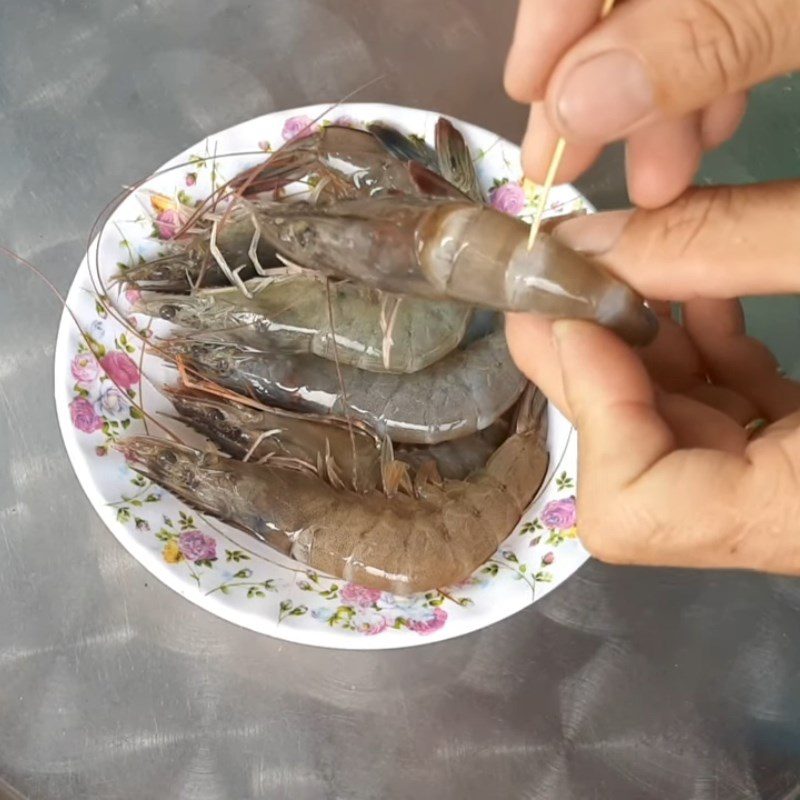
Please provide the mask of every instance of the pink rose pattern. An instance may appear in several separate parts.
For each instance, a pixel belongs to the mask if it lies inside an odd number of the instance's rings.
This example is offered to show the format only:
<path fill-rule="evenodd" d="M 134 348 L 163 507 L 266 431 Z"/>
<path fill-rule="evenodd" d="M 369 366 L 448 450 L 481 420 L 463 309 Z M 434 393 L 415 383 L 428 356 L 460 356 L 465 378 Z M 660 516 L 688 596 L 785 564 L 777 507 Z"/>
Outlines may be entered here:
<path fill-rule="evenodd" d="M 76 396 L 70 404 L 70 414 L 74 426 L 87 434 L 103 429 L 105 415 L 120 417 L 128 401 L 121 391 L 128 391 L 139 382 L 139 370 L 127 354 L 113 349 L 98 361 L 91 353 L 79 353 L 72 359 L 71 372 L 79 387 L 85 389 L 104 379 L 102 371 L 118 386 L 108 387 L 93 401 L 82 395 Z M 429 635 L 443 628 L 449 615 L 442 607 L 429 605 L 424 599 L 400 598 L 351 583 L 346 583 L 339 591 L 339 601 L 354 609 L 355 617 L 352 629 L 361 634 L 373 636 L 392 628 L 404 627 L 420 635 Z M 211 562 L 217 559 L 217 544 L 214 538 L 197 530 L 188 530 L 179 534 L 178 545 L 181 555 L 190 562 Z M 576 525 L 575 497 L 548 502 L 540 516 L 542 523 L 551 529 L 566 530 Z M 490 194 L 491 206 L 505 213 L 518 216 L 525 207 L 525 192 L 519 184 L 506 183 L 496 187 Z M 281 133 L 285 141 L 310 136 L 320 128 L 307 116 L 295 116 L 286 120 Z M 183 222 L 177 210 L 165 210 L 156 218 L 156 230 L 162 239 L 173 239 Z M 340 116 L 332 124 L 351 127 L 361 127 L 361 123 L 348 116 Z M 551 565 L 556 557 L 551 550 L 541 558 L 542 565 Z M 151 528 L 144 519 L 136 519 L 136 529 L 146 531 Z M 189 173 L 184 181 L 188 187 L 196 184 L 197 173 Z M 125 295 L 128 302 L 133 303 L 138 299 L 138 293 L 132 290 Z M 325 620 L 330 615 L 323 609 L 313 615 Z M 107 446 L 96 448 L 98 457 L 107 454 Z M 264 141 L 258 144 L 268 151 L 269 145 Z M 464 589 L 472 583 L 469 579 L 463 583 Z"/>
<path fill-rule="evenodd" d="M 103 419 L 98 416 L 92 403 L 87 399 L 83 397 L 77 397 L 70 403 L 70 412 L 73 425 L 79 430 L 85 433 L 92 433 L 103 428 Z"/>
<path fill-rule="evenodd" d="M 408 628 L 422 635 L 428 635 L 442 628 L 447 620 L 447 613 L 439 607 L 430 609 L 431 614 L 422 619 L 409 619 L 406 624 Z"/>
<path fill-rule="evenodd" d="M 290 117 L 285 123 L 282 130 L 282 136 L 285 141 L 309 137 L 315 133 L 318 129 L 318 125 L 314 124 L 311 118 L 302 114 L 301 116 Z"/>
<path fill-rule="evenodd" d="M 217 556 L 216 551 L 216 542 L 214 538 L 203 533 L 197 530 L 189 530 L 181 533 L 178 542 L 181 554 L 188 560 L 193 562 L 204 561 L 211 561 L 216 560 Z"/>
<path fill-rule="evenodd" d="M 351 583 L 347 583 L 340 591 L 340 597 L 345 603 L 363 607 L 367 607 L 376 604 L 380 601 L 382 594 L 381 590 L 370 589 Z"/>
<path fill-rule="evenodd" d="M 71 368 L 71 373 L 78 383 L 83 386 L 90 386 L 98 376 L 100 371 L 99 365 L 93 354 L 87 353 L 76 354 L 72 361 Z"/>
<path fill-rule="evenodd" d="M 158 235 L 161 239 L 169 240 L 175 237 L 183 224 L 179 212 L 174 209 L 168 209 L 159 213 L 155 220 L 155 224 Z"/>
<path fill-rule="evenodd" d="M 331 124 L 335 126 L 343 127 L 356 128 L 362 128 L 361 123 L 360 123 L 352 117 L 347 115 L 342 115 L 333 120 Z"/>
<path fill-rule="evenodd" d="M 134 389 L 140 378 L 139 368 L 123 350 L 109 350 L 97 360 L 93 352 L 79 352 L 72 359 L 70 370 L 75 381 L 74 398 L 70 404 L 70 415 L 75 428 L 84 433 L 91 434 L 102 430 L 106 440 L 105 445 L 95 447 L 97 456 L 105 456 L 121 430 L 129 425 L 134 413 L 132 399 L 135 395 Z M 104 348 L 95 337 L 105 336 L 102 326 L 93 330 L 94 346 L 102 353 Z"/>
<path fill-rule="evenodd" d="M 107 375 L 116 386 L 122 390 L 126 390 L 130 389 L 138 383 L 140 375 L 137 367 L 127 354 L 120 351 L 113 350 L 100 359 L 100 364 Z"/>
<path fill-rule="evenodd" d="M 542 523 L 548 528 L 558 530 L 568 530 L 576 526 L 576 505 L 574 496 L 569 498 L 551 501 L 544 508 L 540 517 Z"/>
<path fill-rule="evenodd" d="M 385 631 L 389 626 L 388 620 L 383 616 L 379 614 L 374 614 L 367 618 L 361 619 L 355 628 L 360 634 L 371 636 L 379 634 Z"/>
<path fill-rule="evenodd" d="M 523 210 L 525 206 L 525 193 L 523 187 L 518 184 L 507 183 L 497 187 L 490 192 L 490 202 L 493 207 L 499 211 L 514 216 L 518 216 Z"/>

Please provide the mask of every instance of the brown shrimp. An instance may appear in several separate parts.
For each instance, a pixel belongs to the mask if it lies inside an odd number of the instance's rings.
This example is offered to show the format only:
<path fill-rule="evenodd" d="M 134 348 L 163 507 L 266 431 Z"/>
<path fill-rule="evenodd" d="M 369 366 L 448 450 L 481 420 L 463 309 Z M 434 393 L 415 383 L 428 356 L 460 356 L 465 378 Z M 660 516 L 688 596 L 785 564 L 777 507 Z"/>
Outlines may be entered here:
<path fill-rule="evenodd" d="M 513 434 L 494 453 L 485 467 L 463 481 L 444 481 L 440 486 L 426 485 L 418 498 L 401 495 L 389 498 L 377 493 L 359 494 L 336 490 L 315 476 L 265 464 L 244 463 L 156 438 L 136 436 L 119 444 L 131 468 L 154 481 L 194 507 L 246 530 L 262 541 L 311 568 L 371 588 L 403 594 L 432 590 L 464 580 L 489 557 L 513 530 L 541 484 L 547 468 L 546 431 L 546 401 L 532 386 L 520 404 Z"/>
<path fill-rule="evenodd" d="M 316 473 L 334 486 L 353 489 L 358 492 L 383 488 L 383 467 L 392 461 L 392 447 L 389 441 L 381 439 L 363 423 L 309 414 L 300 414 L 262 404 L 231 392 L 209 392 L 182 386 L 163 388 L 178 413 L 176 419 L 207 436 L 224 452 L 238 459 L 257 462 L 270 460 L 290 464 Z"/>
<path fill-rule="evenodd" d="M 117 280 L 134 289 L 168 292 L 188 292 L 199 287 L 230 286 L 233 273 L 241 281 L 248 280 L 273 268 L 282 266 L 276 256 L 276 251 L 256 229 L 255 217 L 246 203 L 231 210 L 224 223 L 214 230 L 213 223 L 207 222 L 204 231 L 170 243 L 165 254 L 155 259 L 126 268 L 117 275 Z M 214 236 L 213 247 L 219 255 L 219 259 L 212 250 L 212 231 Z"/>

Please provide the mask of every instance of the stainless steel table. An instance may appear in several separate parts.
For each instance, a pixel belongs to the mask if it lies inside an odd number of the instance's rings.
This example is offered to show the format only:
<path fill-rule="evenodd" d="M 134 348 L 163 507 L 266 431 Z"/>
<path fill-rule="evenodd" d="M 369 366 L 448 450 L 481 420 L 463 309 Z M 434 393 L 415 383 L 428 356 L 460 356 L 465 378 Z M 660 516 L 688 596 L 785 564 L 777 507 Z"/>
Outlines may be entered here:
<path fill-rule="evenodd" d="M 153 580 L 110 536 L 85 500 L 64 454 L 53 411 L 51 367 L 59 308 L 38 282 L 11 263 L 3 262 L 0 309 L 0 774 L 8 784 L 0 797 L 73 798 L 368 800 L 499 798 L 686 800 L 795 797 L 800 773 L 800 582 L 751 576 L 608 568 L 592 562 L 546 600 L 500 625 L 446 644 L 386 654 L 324 652 L 262 638 L 206 615 Z M 436 108 L 520 138 L 526 115 L 501 93 L 501 71 L 514 13 L 512 2 L 479 0 L 4 0 L 0 6 L 0 240 L 40 265 L 61 289 L 67 287 L 84 250 L 84 236 L 100 208 L 125 182 L 146 172 L 205 134 L 268 110 L 339 97 L 378 74 L 386 77 L 361 97 Z M 795 84 L 786 79 L 757 93 L 750 120 L 737 140 L 706 163 L 703 180 L 748 180 L 800 173 Z M 790 301 L 751 304 L 753 322 L 792 367 L 798 356 L 800 321 Z M 581 186 L 602 206 L 623 200 L 619 153 L 612 152 Z"/>

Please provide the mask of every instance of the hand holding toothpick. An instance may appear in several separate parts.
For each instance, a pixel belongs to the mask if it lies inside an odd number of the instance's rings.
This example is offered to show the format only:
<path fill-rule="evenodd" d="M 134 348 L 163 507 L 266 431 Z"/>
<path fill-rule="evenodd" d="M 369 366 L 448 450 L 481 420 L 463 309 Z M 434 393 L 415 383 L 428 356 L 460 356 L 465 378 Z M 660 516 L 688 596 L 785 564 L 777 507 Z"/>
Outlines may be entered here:
<path fill-rule="evenodd" d="M 531 227 L 528 243 L 528 251 L 532 249 L 539 231 L 546 208 L 548 198 L 563 157 L 566 146 L 566 140 L 561 136 L 558 141 L 539 197 Z M 599 19 L 604 18 L 611 12 L 616 0 L 604 0 L 604 4 Z"/>

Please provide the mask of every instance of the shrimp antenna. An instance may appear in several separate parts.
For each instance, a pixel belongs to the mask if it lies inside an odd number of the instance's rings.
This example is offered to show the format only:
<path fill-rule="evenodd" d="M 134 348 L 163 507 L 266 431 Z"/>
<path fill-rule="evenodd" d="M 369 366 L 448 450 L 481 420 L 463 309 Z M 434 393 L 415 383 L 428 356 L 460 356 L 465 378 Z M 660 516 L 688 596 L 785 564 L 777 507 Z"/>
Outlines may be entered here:
<path fill-rule="evenodd" d="M 86 332 L 65 298 L 57 288 L 44 273 L 28 260 L 0 244 L 0 252 L 32 271 L 59 300 L 76 326 L 84 342 L 102 368 L 97 352 L 97 347 L 94 341 Z M 174 433 L 146 411 L 142 405 L 128 398 L 129 402 L 140 413 L 160 428 L 172 439 L 182 444 L 183 443 Z M 105 375 L 123 395 L 127 396 L 125 390 L 104 370 Z"/>

